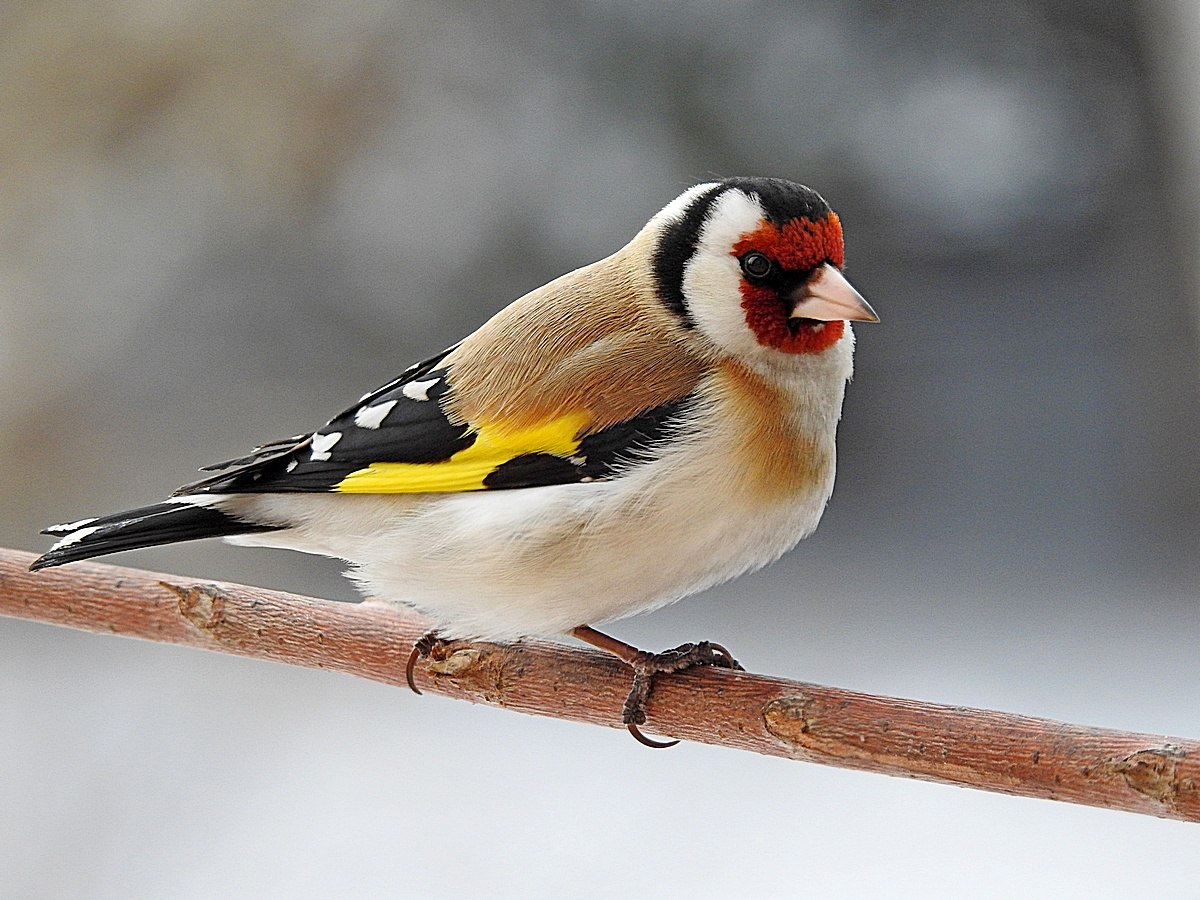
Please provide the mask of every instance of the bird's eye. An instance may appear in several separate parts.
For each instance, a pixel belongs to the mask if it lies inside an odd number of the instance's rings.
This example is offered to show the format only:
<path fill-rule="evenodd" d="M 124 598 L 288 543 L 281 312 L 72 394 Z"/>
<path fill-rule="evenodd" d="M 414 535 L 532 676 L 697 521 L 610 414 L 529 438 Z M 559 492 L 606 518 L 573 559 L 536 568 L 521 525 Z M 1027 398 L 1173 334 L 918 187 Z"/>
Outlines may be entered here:
<path fill-rule="evenodd" d="M 744 255 L 740 261 L 743 272 L 749 277 L 755 279 L 765 278 L 771 271 L 773 263 L 767 256 L 760 252 L 753 251 Z"/>

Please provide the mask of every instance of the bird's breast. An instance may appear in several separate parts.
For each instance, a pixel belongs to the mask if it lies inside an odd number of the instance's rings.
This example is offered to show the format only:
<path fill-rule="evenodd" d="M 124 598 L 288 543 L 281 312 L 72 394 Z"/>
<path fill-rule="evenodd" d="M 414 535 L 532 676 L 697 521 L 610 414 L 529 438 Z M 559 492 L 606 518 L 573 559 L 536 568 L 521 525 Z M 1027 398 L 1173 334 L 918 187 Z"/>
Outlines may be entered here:
<path fill-rule="evenodd" d="M 827 495 L 831 489 L 835 463 L 834 438 L 843 387 L 837 384 L 818 391 L 802 379 L 796 387 L 775 381 L 731 361 L 718 367 L 707 389 L 714 398 L 713 410 L 721 417 L 712 426 L 715 447 L 728 457 L 726 465 L 728 476 L 747 502 L 784 503 L 816 493 Z"/>

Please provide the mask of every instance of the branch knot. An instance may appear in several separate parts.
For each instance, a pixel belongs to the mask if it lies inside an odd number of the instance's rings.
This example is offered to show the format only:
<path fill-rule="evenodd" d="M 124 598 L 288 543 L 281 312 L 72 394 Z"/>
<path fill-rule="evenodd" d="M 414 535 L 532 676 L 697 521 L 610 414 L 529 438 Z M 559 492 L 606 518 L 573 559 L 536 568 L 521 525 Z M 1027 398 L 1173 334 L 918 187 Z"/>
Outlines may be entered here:
<path fill-rule="evenodd" d="M 160 585 L 168 589 L 177 596 L 180 615 L 190 624 L 201 631 L 213 635 L 225 620 L 225 601 L 221 591 L 216 585 L 208 584 L 177 585 L 161 580 Z"/>

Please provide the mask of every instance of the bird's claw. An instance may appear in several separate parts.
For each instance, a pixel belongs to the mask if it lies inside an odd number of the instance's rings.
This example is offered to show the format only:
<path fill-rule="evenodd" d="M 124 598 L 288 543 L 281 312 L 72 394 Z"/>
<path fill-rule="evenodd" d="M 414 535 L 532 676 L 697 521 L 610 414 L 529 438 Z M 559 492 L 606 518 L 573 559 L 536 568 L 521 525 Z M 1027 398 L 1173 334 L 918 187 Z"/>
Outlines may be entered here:
<path fill-rule="evenodd" d="M 670 674 L 701 666 L 710 666 L 740 671 L 744 669 L 725 647 L 713 642 L 703 641 L 696 643 L 687 643 L 675 648 L 658 653 L 639 651 L 629 662 L 634 671 L 633 683 L 622 710 L 622 720 L 634 738 L 644 745 L 654 748 L 666 748 L 678 744 L 678 740 L 663 742 L 645 736 L 638 727 L 646 723 L 645 705 L 653 687 L 653 677 L 658 674 Z"/>
<path fill-rule="evenodd" d="M 418 658 L 424 658 L 432 655 L 436 656 L 444 652 L 448 647 L 448 643 L 441 639 L 436 631 L 430 631 L 423 635 L 415 642 L 407 663 L 405 672 L 407 684 L 415 694 L 421 695 L 422 691 L 415 685 L 414 670 Z"/>

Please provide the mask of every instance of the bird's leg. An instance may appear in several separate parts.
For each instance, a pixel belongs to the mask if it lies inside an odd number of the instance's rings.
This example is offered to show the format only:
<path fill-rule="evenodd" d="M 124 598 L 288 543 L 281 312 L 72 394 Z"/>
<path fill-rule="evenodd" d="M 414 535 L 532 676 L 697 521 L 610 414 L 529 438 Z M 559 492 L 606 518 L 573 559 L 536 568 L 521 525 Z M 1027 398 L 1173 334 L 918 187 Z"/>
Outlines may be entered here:
<path fill-rule="evenodd" d="M 443 656 L 449 651 L 449 643 L 443 640 L 438 634 L 436 630 L 431 630 L 418 639 L 414 645 L 406 666 L 406 680 L 411 690 L 418 695 L 422 694 L 415 684 L 414 675 L 415 665 L 418 659 L 428 657 L 432 655 L 435 659 Z"/>
<path fill-rule="evenodd" d="M 650 747 L 659 748 L 674 746 L 680 741 L 659 742 L 645 736 L 638 727 L 646 722 L 644 707 L 652 689 L 655 674 L 668 674 L 699 666 L 713 666 L 738 670 L 743 668 L 725 647 L 712 642 L 687 643 L 660 653 L 649 653 L 618 640 L 584 624 L 572 630 L 572 635 L 582 641 L 617 656 L 632 667 L 634 674 L 633 683 L 622 712 L 622 721 L 637 740 Z"/>

